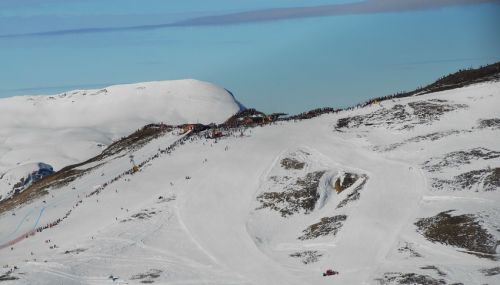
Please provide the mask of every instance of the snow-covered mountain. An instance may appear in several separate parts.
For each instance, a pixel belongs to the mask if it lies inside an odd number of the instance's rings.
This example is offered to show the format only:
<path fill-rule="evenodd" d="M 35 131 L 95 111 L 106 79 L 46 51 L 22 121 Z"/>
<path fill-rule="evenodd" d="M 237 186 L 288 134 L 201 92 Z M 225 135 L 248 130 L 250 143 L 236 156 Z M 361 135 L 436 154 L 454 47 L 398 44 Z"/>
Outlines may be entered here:
<path fill-rule="evenodd" d="M 0 175 L 0 201 L 7 199 L 13 195 L 18 194 L 33 184 L 41 179 L 54 173 L 54 171 L 51 166 L 44 163 L 29 163 L 24 165 L 14 168 Z"/>
<path fill-rule="evenodd" d="M 281 284 L 500 284 L 500 108 L 500 81 L 490 80 L 444 91 L 379 101 L 364 107 L 329 112 L 315 117 L 306 112 L 307 119 L 274 120 L 249 111 L 246 118 L 230 120 L 236 124 L 189 131 L 157 125 L 150 125 L 111 145 L 101 154 L 85 162 L 65 168 L 35 183 L 23 192 L 0 203 L 0 280 L 12 284 Z M 339 271 L 335 276 L 322 276 L 327 269 Z"/>
<path fill-rule="evenodd" d="M 43 162 L 57 169 L 82 161 L 98 154 L 112 142 L 147 124 L 165 122 L 176 125 L 189 122 L 210 123 L 220 123 L 243 108 L 228 91 L 213 84 L 195 80 L 149 82 L 112 86 L 97 90 L 78 90 L 51 96 L 22 96 L 0 99 L 0 176 L 11 169 L 25 166 L 29 168 L 32 163 Z M 0 177 L 0 193 L 12 191 L 12 187 L 6 190 Z"/>

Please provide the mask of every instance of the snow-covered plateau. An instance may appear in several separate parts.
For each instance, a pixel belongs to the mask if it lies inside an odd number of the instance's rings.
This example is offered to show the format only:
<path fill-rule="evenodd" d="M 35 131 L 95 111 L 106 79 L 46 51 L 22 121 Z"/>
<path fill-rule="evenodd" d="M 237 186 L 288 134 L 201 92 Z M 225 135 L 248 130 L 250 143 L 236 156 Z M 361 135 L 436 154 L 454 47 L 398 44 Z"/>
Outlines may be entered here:
<path fill-rule="evenodd" d="M 18 161 L 24 164 L 35 159 L 56 166 L 58 171 L 30 185 L 23 191 L 0 202 L 0 284 L 290 284 L 456 284 L 500 284 L 500 81 L 491 80 L 443 91 L 376 102 L 368 106 L 330 112 L 308 119 L 273 120 L 253 115 L 237 120 L 241 125 L 193 130 L 168 127 L 162 124 L 150 125 L 121 140 L 116 139 L 152 122 L 173 124 L 222 122 L 241 108 L 225 89 L 197 82 L 137 84 L 123 92 L 120 85 L 91 93 L 81 91 L 49 97 L 19 97 L 0 100 L 1 148 L 2 168 L 12 167 Z M 152 95 L 141 95 L 146 89 L 172 90 L 172 98 Z M 89 143 L 100 143 L 109 147 L 98 156 Z M 29 157 L 14 155 L 17 146 L 32 150 Z M 50 157 L 63 155 L 66 148 L 76 148 L 68 159 Z M 207 96 L 197 96 L 200 87 L 208 87 Z M 80 101 L 92 106 L 91 110 L 76 105 Z M 322 276 L 329 268 L 339 274 Z M 40 112 L 29 115 L 38 104 Z M 184 95 L 193 101 L 186 105 Z"/>

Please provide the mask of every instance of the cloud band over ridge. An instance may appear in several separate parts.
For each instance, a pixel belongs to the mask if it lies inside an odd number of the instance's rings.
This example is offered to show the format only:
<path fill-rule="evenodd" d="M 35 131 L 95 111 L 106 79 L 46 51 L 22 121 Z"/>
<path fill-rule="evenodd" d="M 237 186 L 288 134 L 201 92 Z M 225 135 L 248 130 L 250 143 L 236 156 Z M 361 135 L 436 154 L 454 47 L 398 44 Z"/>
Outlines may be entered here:
<path fill-rule="evenodd" d="M 334 16 L 364 14 L 391 13 L 400 12 L 430 10 L 454 6 L 473 5 L 489 3 L 500 3 L 500 0 L 367 0 L 359 2 L 316 6 L 273 8 L 209 16 L 197 17 L 179 21 L 159 24 L 139 25 L 119 27 L 107 27 L 66 29 L 28 33 L 8 34 L 0 35 L 0 38 L 15 38 L 45 36 L 58 36 L 74 34 L 104 33 L 109 32 L 132 31 L 142 31 L 166 28 L 180 27 L 201 26 L 232 25 L 250 23 L 277 21 L 291 19 Z"/>

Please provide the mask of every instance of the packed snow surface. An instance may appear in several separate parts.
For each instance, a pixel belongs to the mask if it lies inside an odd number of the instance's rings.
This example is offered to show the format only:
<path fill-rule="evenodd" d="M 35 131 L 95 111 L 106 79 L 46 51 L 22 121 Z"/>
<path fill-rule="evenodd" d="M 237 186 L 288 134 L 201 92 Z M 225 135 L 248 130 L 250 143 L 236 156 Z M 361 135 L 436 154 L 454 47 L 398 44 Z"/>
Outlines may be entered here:
<path fill-rule="evenodd" d="M 7 284 L 266 284 L 500 284 L 499 242 L 500 238 L 500 161 L 498 157 L 500 136 L 500 82 L 488 82 L 448 91 L 381 102 L 367 107 L 326 114 L 310 120 L 281 122 L 250 128 L 223 130 L 225 136 L 216 140 L 201 135 L 169 130 L 147 143 L 77 168 L 83 172 L 74 180 L 45 189 L 45 194 L 9 208 L 5 202 L 0 204 L 0 278 Z M 322 276 L 327 269 L 338 271 L 338 275 Z M 132 172 L 134 162 L 141 167 Z"/>
<path fill-rule="evenodd" d="M 240 105 L 228 91 L 210 83 L 194 80 L 176 80 L 117 85 L 95 90 L 77 90 L 51 96 L 22 96 L 0 99 L 0 174 L 17 165 L 41 161 L 51 165 L 56 169 L 82 161 L 97 154 L 113 141 L 118 139 L 147 124 L 163 122 L 167 124 L 198 123 L 220 123 L 240 110 Z"/>

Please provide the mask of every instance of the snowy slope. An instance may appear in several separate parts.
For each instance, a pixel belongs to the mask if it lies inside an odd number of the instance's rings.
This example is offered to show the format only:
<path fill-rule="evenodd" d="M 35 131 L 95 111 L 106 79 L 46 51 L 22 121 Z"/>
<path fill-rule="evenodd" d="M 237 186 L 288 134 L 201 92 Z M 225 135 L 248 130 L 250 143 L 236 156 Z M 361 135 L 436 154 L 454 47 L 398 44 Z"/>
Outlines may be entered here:
<path fill-rule="evenodd" d="M 42 161 L 57 169 L 70 164 L 80 162 L 101 152 L 105 146 L 118 139 L 147 124 L 161 122 L 169 124 L 222 122 L 239 110 L 241 106 L 228 91 L 213 84 L 194 80 L 149 82 L 112 86 L 97 90 L 77 90 L 51 96 L 22 96 L 0 99 L 0 173 L 20 164 Z"/>
<path fill-rule="evenodd" d="M 30 186 L 37 181 L 45 177 L 54 173 L 53 168 L 49 165 L 42 163 L 29 163 L 24 165 L 14 168 L 0 175 L 0 201 L 8 198 L 13 195 L 21 192 L 25 189 Z"/>
<path fill-rule="evenodd" d="M 143 284 L 496 284 L 500 283 L 500 186 L 499 182 L 500 154 L 500 82 L 487 82 L 458 89 L 387 101 L 367 107 L 326 114 L 314 119 L 274 123 L 261 127 L 224 130 L 226 137 L 215 140 L 206 138 L 204 134 L 182 134 L 177 130 L 164 130 L 150 140 L 82 165 L 35 191 L 31 187 L 13 203 L 0 203 L 0 264 L 5 284 Z M 330 268 L 340 271 L 338 275 L 323 277 L 321 273 Z M 139 165 L 139 172 L 132 171 L 133 163 Z M 453 235 L 459 235 L 463 244 L 458 244 Z"/>

